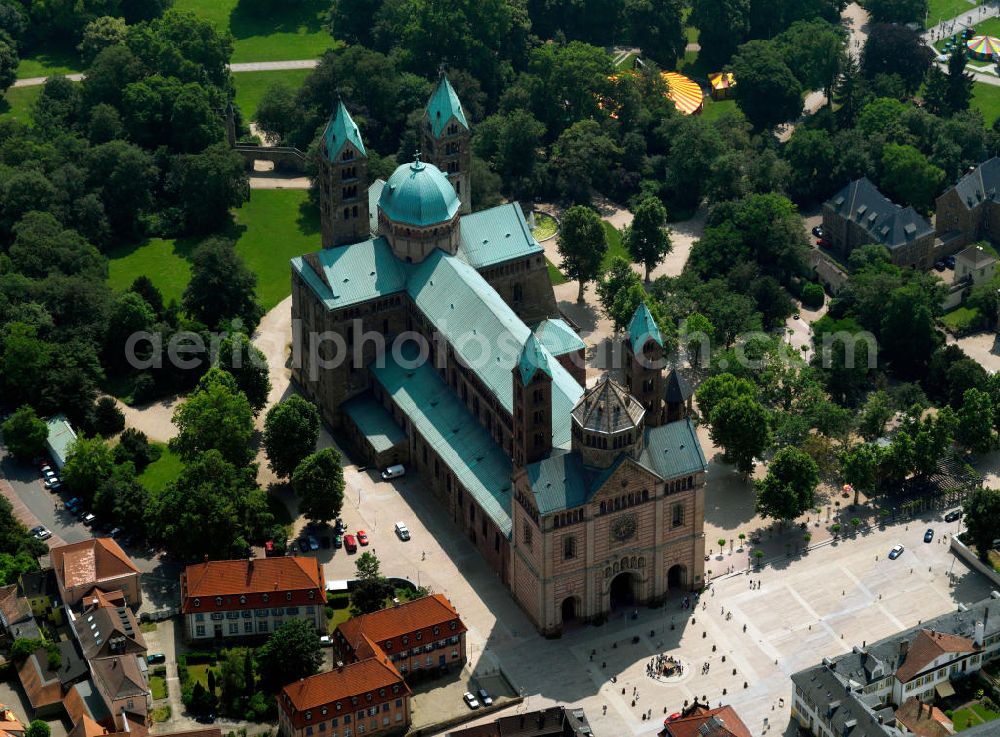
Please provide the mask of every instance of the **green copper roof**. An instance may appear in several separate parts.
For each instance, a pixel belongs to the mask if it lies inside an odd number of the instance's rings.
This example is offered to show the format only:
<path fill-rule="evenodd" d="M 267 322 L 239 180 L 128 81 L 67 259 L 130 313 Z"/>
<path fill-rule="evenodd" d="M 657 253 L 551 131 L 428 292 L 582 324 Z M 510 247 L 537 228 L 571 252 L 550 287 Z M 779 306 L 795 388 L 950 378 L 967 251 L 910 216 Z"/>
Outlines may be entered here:
<path fill-rule="evenodd" d="M 337 109 L 328 124 L 324 133 L 325 152 L 328 160 L 333 161 L 338 157 L 345 143 L 350 142 L 359 152 L 361 156 L 366 157 L 367 155 L 357 126 L 354 122 L 342 101 L 338 101 Z"/>
<path fill-rule="evenodd" d="M 585 344 L 576 332 L 561 318 L 547 319 L 538 324 L 533 330 L 534 334 L 545 348 L 554 356 L 558 356 L 584 349 Z"/>
<path fill-rule="evenodd" d="M 419 226 L 429 226 L 450 221 L 460 208 L 460 201 L 448 179 L 436 166 L 422 162 L 418 158 L 415 162 L 398 167 L 382 189 L 378 205 L 388 218 L 396 222 Z"/>
<path fill-rule="evenodd" d="M 531 382 L 536 372 L 540 370 L 551 377 L 552 373 L 549 363 L 549 354 L 543 348 L 534 334 L 529 334 L 520 355 L 518 364 L 520 376 L 523 384 L 526 385 Z"/>
<path fill-rule="evenodd" d="M 45 420 L 48 428 L 47 444 L 57 469 L 61 469 L 67 458 L 72 445 L 76 439 L 76 435 L 66 417 L 61 414 Z"/>
<path fill-rule="evenodd" d="M 510 515 L 511 501 L 511 461 L 450 387 L 441 378 L 429 362 L 414 368 L 410 366 L 417 357 L 415 344 L 407 343 L 401 352 L 405 367 L 397 363 L 395 352 L 387 352 L 384 366 L 374 362 L 370 366 L 374 377 L 409 420 L 414 428 L 435 451 L 447 467 L 452 471 L 463 488 L 471 494 L 505 536 L 510 537 L 512 526 Z"/>
<path fill-rule="evenodd" d="M 387 242 L 382 237 L 352 245 L 328 249 L 306 256 L 292 259 L 292 267 L 304 280 L 323 302 L 327 309 L 334 310 L 389 294 L 401 292 L 405 289 L 407 274 L 405 266 L 397 260 Z M 313 262 L 318 264 L 319 272 L 314 269 Z"/>
<path fill-rule="evenodd" d="M 623 452 L 608 469 L 598 469 L 584 466 L 580 454 L 568 452 L 556 452 L 544 459 L 527 467 L 526 472 L 534 494 L 539 513 L 543 515 L 577 507 L 588 502 L 603 486 L 616 468 L 626 461 L 633 461 L 663 479 L 671 479 L 696 473 L 705 470 L 706 462 L 693 425 L 688 419 L 645 430 L 643 448 L 636 459 Z"/>
<path fill-rule="evenodd" d="M 454 117 L 458 123 L 468 130 L 469 126 L 464 114 L 460 101 L 455 91 L 450 84 L 446 76 L 442 75 L 429 101 L 426 113 L 430 120 L 433 136 L 436 138 L 440 137 L 450 119 Z"/>
<path fill-rule="evenodd" d="M 543 253 L 543 249 L 532 236 L 525 220 L 519 204 L 515 202 L 491 208 L 463 216 L 461 220 L 460 245 L 458 255 L 473 267 L 479 269 L 519 257 Z"/>
<path fill-rule="evenodd" d="M 629 337 L 633 350 L 637 351 L 641 349 L 649 339 L 654 340 L 659 346 L 663 347 L 664 343 L 662 335 L 651 313 L 646 304 L 642 303 L 635 313 L 629 325 Z"/>
<path fill-rule="evenodd" d="M 341 408 L 352 420 L 376 453 L 384 452 L 405 441 L 406 437 L 389 412 L 370 395 L 362 395 L 343 404 Z"/>

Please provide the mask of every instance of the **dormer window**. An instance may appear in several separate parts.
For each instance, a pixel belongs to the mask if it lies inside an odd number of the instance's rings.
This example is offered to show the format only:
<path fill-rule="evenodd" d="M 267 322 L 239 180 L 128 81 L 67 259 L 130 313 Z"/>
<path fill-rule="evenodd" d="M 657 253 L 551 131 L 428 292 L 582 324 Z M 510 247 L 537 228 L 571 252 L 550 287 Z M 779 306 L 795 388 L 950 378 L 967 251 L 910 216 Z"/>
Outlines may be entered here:
<path fill-rule="evenodd" d="M 193 601 L 193 605 L 196 607 L 200 607 L 200 600 L 199 598 L 195 598 Z"/>
<path fill-rule="evenodd" d="M 416 639 L 417 641 L 421 641 L 422 639 L 422 632 L 417 632 L 416 635 Z"/>
<path fill-rule="evenodd" d="M 218 596 L 215 598 L 215 602 L 217 606 L 221 606 L 223 602 L 222 596 Z"/>
<path fill-rule="evenodd" d="M 392 642 L 393 641 L 389 640 L 385 642 L 384 647 L 387 651 L 392 649 Z"/>
<path fill-rule="evenodd" d="M 404 646 L 408 645 L 408 636 L 403 636 L 401 639 L 401 641 Z"/>
<path fill-rule="evenodd" d="M 385 697 L 386 693 L 385 689 L 383 688 L 382 687 L 379 691 L 380 698 L 381 697 Z"/>
<path fill-rule="evenodd" d="M 247 600 L 245 595 L 241 595 L 239 599 L 241 605 L 242 604 L 246 604 Z"/>
<path fill-rule="evenodd" d="M 327 707 L 324 706 L 321 710 L 321 714 L 325 716 L 326 714 L 327 716 L 328 711 Z"/>
<path fill-rule="evenodd" d="M 433 633 L 435 636 L 439 634 L 439 629 L 441 629 L 437 626 L 436 625 L 433 629 Z"/>
<path fill-rule="evenodd" d="M 308 599 L 313 600 L 315 597 L 315 591 L 311 589 L 308 593 Z"/>
<path fill-rule="evenodd" d="M 269 600 L 269 594 L 265 593 L 262 595 L 262 599 L 264 603 L 267 603 Z"/>
<path fill-rule="evenodd" d="M 286 601 L 291 601 L 292 597 L 292 593 L 287 591 L 285 595 Z"/>
<path fill-rule="evenodd" d="M 342 709 L 342 705 L 339 701 L 335 703 L 335 708 L 338 712 L 339 711 Z"/>
<path fill-rule="evenodd" d="M 454 631 L 455 630 L 456 630 L 458 625 L 457 621 L 452 621 L 450 624 L 450 629 Z"/>
<path fill-rule="evenodd" d="M 312 719 L 312 712 L 310 711 L 306 711 L 305 714 L 305 719 L 308 721 Z"/>
<path fill-rule="evenodd" d="M 367 695 L 366 693 L 366 699 L 368 702 L 372 702 L 373 700 L 373 695 L 372 693 L 368 693 Z"/>

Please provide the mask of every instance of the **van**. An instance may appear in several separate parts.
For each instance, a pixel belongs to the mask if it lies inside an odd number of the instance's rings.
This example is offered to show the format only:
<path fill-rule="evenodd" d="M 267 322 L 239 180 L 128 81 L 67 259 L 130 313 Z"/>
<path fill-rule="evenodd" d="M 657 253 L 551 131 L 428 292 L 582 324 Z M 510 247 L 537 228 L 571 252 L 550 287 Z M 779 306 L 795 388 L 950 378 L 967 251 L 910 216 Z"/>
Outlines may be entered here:
<path fill-rule="evenodd" d="M 381 474 L 383 480 L 388 480 L 400 477 L 405 475 L 405 469 L 403 465 L 398 464 L 387 467 Z"/>

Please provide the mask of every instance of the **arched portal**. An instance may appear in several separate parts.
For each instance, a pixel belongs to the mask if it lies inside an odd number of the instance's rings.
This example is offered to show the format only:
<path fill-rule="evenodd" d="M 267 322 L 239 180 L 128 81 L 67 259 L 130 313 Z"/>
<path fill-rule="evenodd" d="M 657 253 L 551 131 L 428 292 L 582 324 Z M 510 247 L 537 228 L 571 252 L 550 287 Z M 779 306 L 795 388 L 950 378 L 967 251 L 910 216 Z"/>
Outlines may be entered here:
<path fill-rule="evenodd" d="M 631 606 L 635 604 L 637 597 L 637 581 L 635 575 L 630 572 L 626 571 L 618 574 L 613 580 L 610 587 L 610 605 L 611 609 L 622 606 Z"/>
<path fill-rule="evenodd" d="M 680 564 L 676 564 L 668 569 L 667 580 L 668 590 L 681 589 L 688 589 L 688 577 L 686 567 Z"/>
<path fill-rule="evenodd" d="M 578 605 L 578 601 L 577 597 L 571 596 L 565 599 L 561 605 L 561 621 L 564 626 L 573 623 L 579 615 Z"/>

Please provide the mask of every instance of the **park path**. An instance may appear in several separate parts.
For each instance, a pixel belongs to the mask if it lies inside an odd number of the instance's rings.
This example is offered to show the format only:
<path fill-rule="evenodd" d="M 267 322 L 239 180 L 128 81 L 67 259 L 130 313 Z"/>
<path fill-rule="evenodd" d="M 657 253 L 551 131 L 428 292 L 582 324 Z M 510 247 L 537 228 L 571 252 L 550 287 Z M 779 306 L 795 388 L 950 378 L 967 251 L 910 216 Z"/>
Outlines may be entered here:
<path fill-rule="evenodd" d="M 305 59 L 303 60 L 294 60 L 263 62 L 236 63 L 228 65 L 231 72 L 236 73 L 270 71 L 278 71 L 300 69 L 311 69 L 317 67 L 319 59 Z M 49 77 L 43 77 L 17 79 L 12 87 L 27 87 L 43 85 Z M 64 75 L 72 81 L 82 81 L 84 76 L 81 72 Z"/>
<path fill-rule="evenodd" d="M 933 46 L 934 42 L 959 31 L 963 30 L 965 26 L 978 23 L 990 18 L 1000 16 L 1000 5 L 982 5 L 977 7 L 970 6 L 968 10 L 949 20 L 939 22 L 924 32 L 923 39 L 932 49 L 937 56 L 938 52 Z M 973 77 L 975 81 L 994 86 L 1000 86 L 1000 78 L 995 73 L 988 71 L 981 71 L 971 66 L 966 69 Z M 943 71 L 947 71 L 947 62 L 936 62 Z"/>

